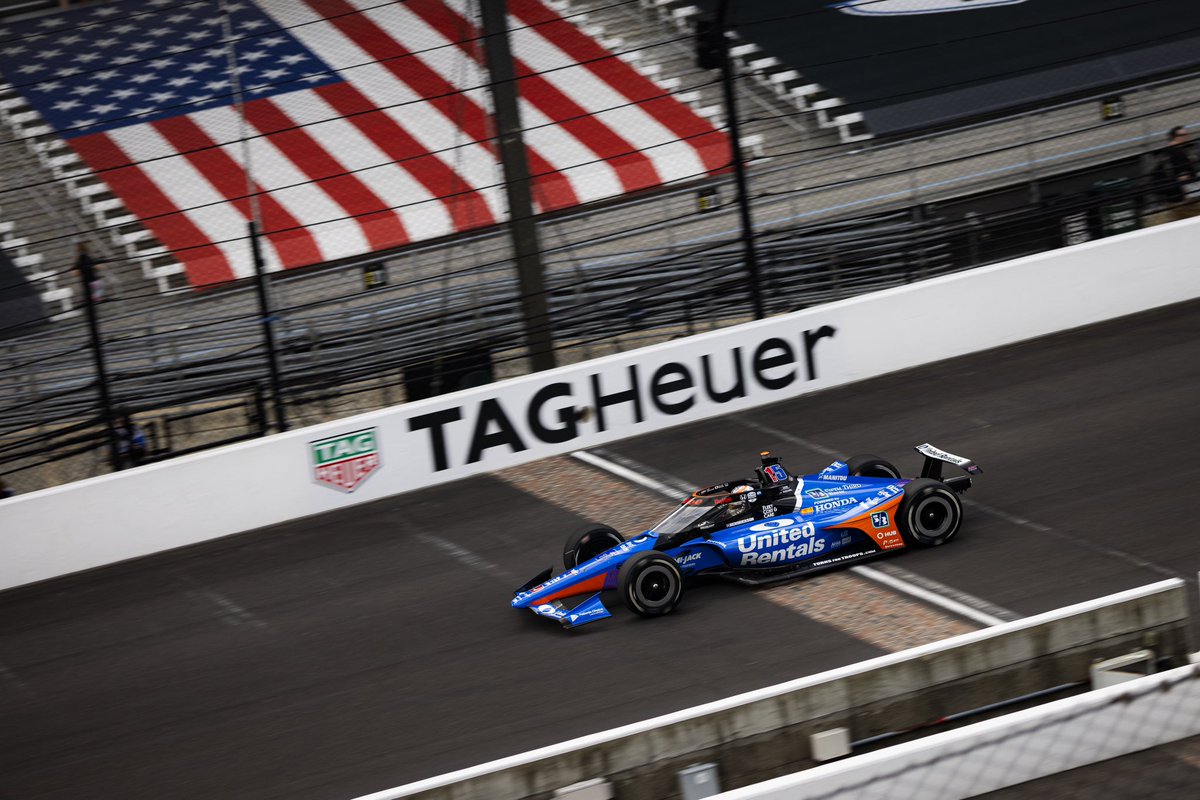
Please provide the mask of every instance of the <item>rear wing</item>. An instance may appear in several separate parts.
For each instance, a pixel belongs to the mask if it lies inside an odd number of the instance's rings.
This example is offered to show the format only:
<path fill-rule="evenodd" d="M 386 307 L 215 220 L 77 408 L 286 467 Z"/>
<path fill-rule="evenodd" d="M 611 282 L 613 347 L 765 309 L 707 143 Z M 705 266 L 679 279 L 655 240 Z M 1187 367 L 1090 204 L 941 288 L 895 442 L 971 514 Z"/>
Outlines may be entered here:
<path fill-rule="evenodd" d="M 942 463 L 952 464 L 961 468 L 970 475 L 977 475 L 982 473 L 982 469 L 971 460 L 944 451 L 928 443 L 913 448 L 924 456 L 925 460 L 920 477 L 942 480 Z M 969 487 L 969 478 L 967 483 Z"/>

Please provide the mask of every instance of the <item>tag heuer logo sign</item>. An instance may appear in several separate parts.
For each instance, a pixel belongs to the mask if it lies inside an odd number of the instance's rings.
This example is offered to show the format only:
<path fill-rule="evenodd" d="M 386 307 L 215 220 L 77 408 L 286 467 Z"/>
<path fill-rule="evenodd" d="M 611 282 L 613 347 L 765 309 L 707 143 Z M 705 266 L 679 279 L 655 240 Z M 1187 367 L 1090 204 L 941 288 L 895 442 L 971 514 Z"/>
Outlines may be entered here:
<path fill-rule="evenodd" d="M 310 446 L 315 480 L 319 483 L 347 492 L 352 492 L 382 465 L 373 427 L 312 442 Z"/>

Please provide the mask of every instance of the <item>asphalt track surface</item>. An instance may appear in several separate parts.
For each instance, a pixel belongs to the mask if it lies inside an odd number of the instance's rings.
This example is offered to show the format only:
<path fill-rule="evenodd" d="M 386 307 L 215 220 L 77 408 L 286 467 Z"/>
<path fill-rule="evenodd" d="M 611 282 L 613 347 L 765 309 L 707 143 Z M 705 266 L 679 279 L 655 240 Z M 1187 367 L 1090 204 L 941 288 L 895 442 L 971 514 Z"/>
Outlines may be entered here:
<path fill-rule="evenodd" d="M 554 559 L 562 534 L 580 519 L 488 475 L 448 489 L 430 490 L 0 595 L 0 798 L 347 798 L 875 656 L 880 650 L 736 586 L 719 584 L 691 593 L 675 616 L 646 622 L 619 611 L 615 618 L 571 633 L 507 607 L 511 589 Z M 1026 615 L 1176 575 L 1196 584 L 1200 553 L 1190 495 L 1200 483 L 1197 395 L 1200 388 L 1200 303 L 1189 303 L 1090 328 L 885 377 L 754 411 L 629 440 L 608 450 L 697 485 L 746 474 L 764 446 L 803 471 L 828 463 L 827 453 L 877 452 L 912 470 L 919 461 L 909 448 L 926 440 L 977 460 L 986 472 L 969 494 L 968 523 L 952 546 L 905 554 L 896 565 Z"/>

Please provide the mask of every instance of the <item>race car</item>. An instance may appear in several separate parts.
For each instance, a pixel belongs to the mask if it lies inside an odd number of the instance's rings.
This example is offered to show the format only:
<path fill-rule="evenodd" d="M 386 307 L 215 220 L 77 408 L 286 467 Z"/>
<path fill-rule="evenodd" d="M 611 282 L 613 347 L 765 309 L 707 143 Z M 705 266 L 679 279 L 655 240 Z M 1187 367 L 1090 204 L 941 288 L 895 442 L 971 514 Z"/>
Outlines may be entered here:
<path fill-rule="evenodd" d="M 710 574 L 748 585 L 761 585 L 860 561 L 889 551 L 942 545 L 954 537 L 961 525 L 964 510 L 959 496 L 982 470 L 974 462 L 925 443 L 914 448 L 925 457 L 920 477 L 905 479 L 890 461 L 866 454 L 833 463 L 814 475 L 794 476 L 784 466 L 780 458 L 763 451 L 753 479 L 728 481 L 695 491 L 653 528 L 627 540 L 609 526 L 592 522 L 567 537 L 563 555 L 564 570 L 552 578 L 553 568 L 547 569 L 515 591 L 511 604 L 572 628 L 611 616 L 599 592 L 616 589 L 624 605 L 638 616 L 655 617 L 668 614 L 678 605 L 688 577 Z M 957 466 L 968 474 L 942 477 L 943 464 Z M 586 595 L 586 599 L 570 606 L 564 601 Z"/>

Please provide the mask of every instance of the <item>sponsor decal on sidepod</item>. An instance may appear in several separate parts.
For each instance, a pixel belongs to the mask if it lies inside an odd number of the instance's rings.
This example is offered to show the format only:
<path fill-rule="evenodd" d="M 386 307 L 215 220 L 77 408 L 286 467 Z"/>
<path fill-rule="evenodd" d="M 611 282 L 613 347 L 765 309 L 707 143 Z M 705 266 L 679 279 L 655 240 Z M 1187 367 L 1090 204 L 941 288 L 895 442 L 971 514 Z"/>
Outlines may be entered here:
<path fill-rule="evenodd" d="M 826 544 L 824 539 L 816 537 L 816 527 L 810 522 L 804 522 L 791 518 L 781 518 L 762 522 L 751 527 L 748 534 L 738 538 L 736 542 L 738 549 L 742 554 L 741 566 L 754 566 L 788 561 L 821 552 Z"/>
<path fill-rule="evenodd" d="M 819 513 L 834 510 L 854 503 L 855 499 L 848 497 L 841 497 L 815 503 L 814 506 L 815 511 Z"/>

